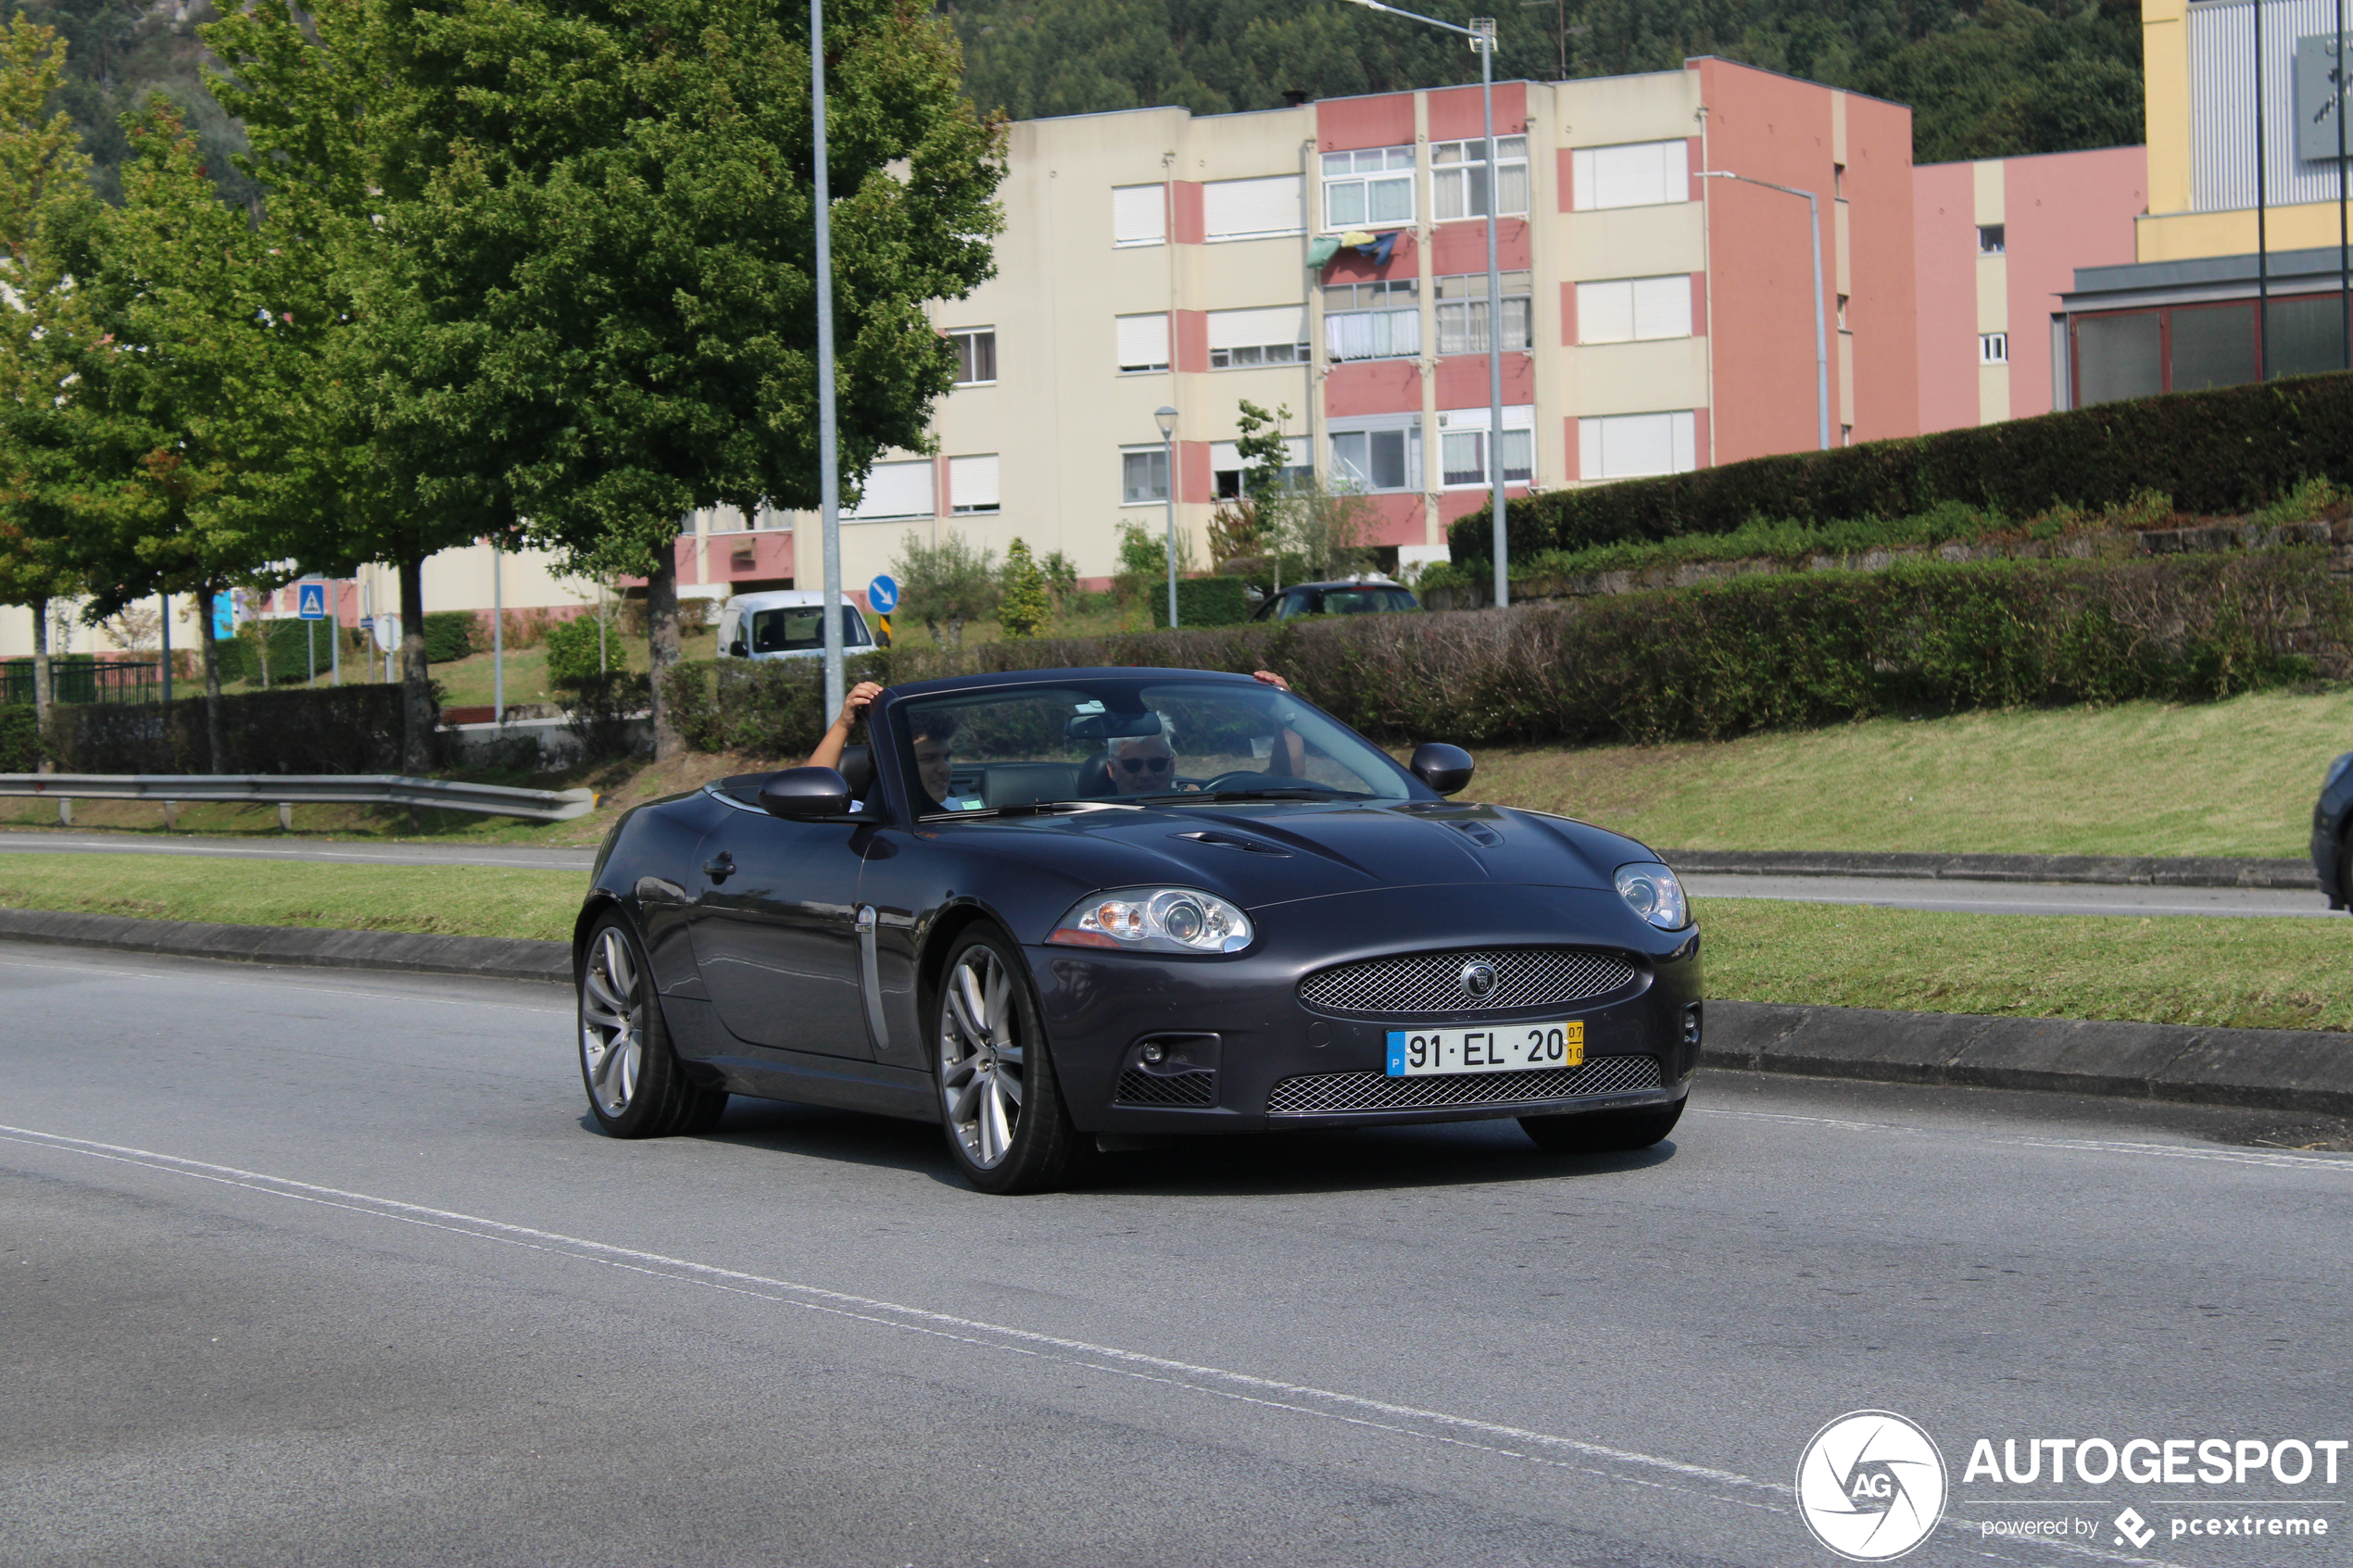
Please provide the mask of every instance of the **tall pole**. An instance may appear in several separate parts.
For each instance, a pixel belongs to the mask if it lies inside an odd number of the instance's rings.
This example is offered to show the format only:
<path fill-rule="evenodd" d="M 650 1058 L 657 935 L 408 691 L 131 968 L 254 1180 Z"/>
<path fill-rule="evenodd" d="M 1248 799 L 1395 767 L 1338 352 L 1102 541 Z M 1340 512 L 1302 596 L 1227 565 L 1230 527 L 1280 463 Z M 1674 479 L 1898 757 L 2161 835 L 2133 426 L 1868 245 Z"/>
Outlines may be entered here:
<path fill-rule="evenodd" d="M 1491 408 L 1487 450 L 1490 465 L 1493 539 L 1494 602 L 1499 608 L 1508 606 L 1508 548 L 1504 466 L 1502 454 L 1504 302 L 1500 291 L 1499 242 L 1501 183 L 1493 121 L 1491 88 L 1496 24 L 1494 19 L 1473 19 L 1474 41 L 1481 58 L 1487 194 L 1487 257 Z"/>
<path fill-rule="evenodd" d="M 331 581 L 329 585 L 332 596 L 330 600 L 331 611 L 328 621 L 330 628 L 331 686 L 340 687 L 340 620 L 341 584 L 339 581 Z"/>
<path fill-rule="evenodd" d="M 170 595 L 166 591 L 160 597 L 162 614 L 161 622 L 161 664 L 162 701 L 168 706 L 172 699 L 172 658 L 170 637 Z"/>
<path fill-rule="evenodd" d="M 2265 141 L 2265 107 L 2261 0 L 2253 0 L 2255 99 L 2255 143 L 2258 208 L 2259 295 L 2258 301 L 2259 381 L 2269 381 L 2271 371 L 2268 300 L 2267 173 Z"/>
<path fill-rule="evenodd" d="M 839 498 L 834 320 L 831 266 L 829 172 L 827 153 L 823 0 L 810 0 L 818 358 L 818 379 L 825 717 L 838 713 L 845 701 L 839 517 Z"/>
<path fill-rule="evenodd" d="M 1172 630 L 1178 629 L 1176 513 L 1176 475 L 1174 459 L 1173 425 L 1163 433 L 1167 483 L 1165 488 L 1166 527 L 1167 606 L 1169 625 Z"/>
<path fill-rule="evenodd" d="M 2337 158 L 2339 173 L 2340 259 L 2340 348 L 2345 351 L 2347 368 L 2353 368 L 2353 245 L 2348 245 L 2347 168 L 2347 147 L 2346 123 L 2345 0 L 2337 0 L 2335 10 L 2336 31 L 2334 65 L 2330 79 L 2334 96 L 2334 107 L 2337 139 Z"/>
<path fill-rule="evenodd" d="M 493 546 L 494 616 L 493 621 L 494 688 L 494 724 L 504 725 L 503 673 L 503 604 L 501 565 L 501 553 L 494 540 Z"/>

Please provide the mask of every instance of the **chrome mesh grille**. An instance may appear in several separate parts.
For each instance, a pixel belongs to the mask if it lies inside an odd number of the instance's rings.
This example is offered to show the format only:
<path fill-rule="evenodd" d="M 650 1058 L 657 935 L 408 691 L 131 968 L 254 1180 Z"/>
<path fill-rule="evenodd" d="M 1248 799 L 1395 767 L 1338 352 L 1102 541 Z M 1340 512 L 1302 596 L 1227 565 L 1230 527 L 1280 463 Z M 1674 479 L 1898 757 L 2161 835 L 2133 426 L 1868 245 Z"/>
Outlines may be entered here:
<path fill-rule="evenodd" d="M 1447 951 L 1365 960 L 1315 972 L 1299 983 L 1300 1000 L 1311 1007 L 1337 1012 L 1420 1015 L 1495 1011 L 1578 1002 L 1622 989 L 1635 979 L 1637 971 L 1626 958 L 1617 953 L 1566 947 L 1529 947 Z M 1492 993 L 1477 998 L 1466 994 L 1461 985 L 1463 968 L 1477 960 L 1492 966 L 1497 980 Z"/>
<path fill-rule="evenodd" d="M 1121 1073 L 1116 1085 L 1114 1101 L 1128 1105 L 1197 1107 L 1215 1104 L 1215 1073 L 1207 1070 L 1156 1076 L 1131 1067 Z"/>
<path fill-rule="evenodd" d="M 1579 1067 L 1511 1073 L 1391 1077 L 1379 1073 L 1361 1072 L 1296 1076 L 1279 1081 L 1269 1095 L 1269 1114 L 1312 1114 L 1442 1108 L 1464 1105 L 1553 1100 L 1660 1088 L 1662 1084 L 1658 1060 L 1646 1056 L 1596 1058 Z"/>

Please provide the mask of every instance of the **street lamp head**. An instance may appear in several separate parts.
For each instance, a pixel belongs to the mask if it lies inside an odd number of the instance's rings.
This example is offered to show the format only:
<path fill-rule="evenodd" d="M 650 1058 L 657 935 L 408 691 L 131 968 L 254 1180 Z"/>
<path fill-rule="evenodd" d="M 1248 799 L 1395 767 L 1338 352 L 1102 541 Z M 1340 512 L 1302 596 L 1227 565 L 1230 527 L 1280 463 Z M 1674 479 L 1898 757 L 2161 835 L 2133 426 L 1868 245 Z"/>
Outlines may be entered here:
<path fill-rule="evenodd" d="M 1177 410 L 1172 407 L 1164 406 L 1155 411 L 1155 419 L 1159 429 L 1164 439 L 1172 436 L 1178 418 Z"/>

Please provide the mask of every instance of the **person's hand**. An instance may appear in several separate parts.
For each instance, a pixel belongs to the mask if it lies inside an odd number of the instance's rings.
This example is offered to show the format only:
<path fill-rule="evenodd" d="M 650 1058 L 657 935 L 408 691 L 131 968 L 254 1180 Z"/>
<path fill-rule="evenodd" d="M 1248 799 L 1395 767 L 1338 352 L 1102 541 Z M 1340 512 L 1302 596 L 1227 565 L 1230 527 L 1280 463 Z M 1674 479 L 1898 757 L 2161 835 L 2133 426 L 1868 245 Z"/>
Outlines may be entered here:
<path fill-rule="evenodd" d="M 1282 676 L 1268 671 L 1261 670 L 1253 672 L 1253 679 L 1259 682 L 1287 692 L 1290 690 L 1288 683 Z"/>
<path fill-rule="evenodd" d="M 880 684 L 870 681 L 858 683 L 847 696 L 841 711 L 834 721 L 833 728 L 846 732 L 851 728 L 875 698 L 879 696 L 884 689 Z"/>

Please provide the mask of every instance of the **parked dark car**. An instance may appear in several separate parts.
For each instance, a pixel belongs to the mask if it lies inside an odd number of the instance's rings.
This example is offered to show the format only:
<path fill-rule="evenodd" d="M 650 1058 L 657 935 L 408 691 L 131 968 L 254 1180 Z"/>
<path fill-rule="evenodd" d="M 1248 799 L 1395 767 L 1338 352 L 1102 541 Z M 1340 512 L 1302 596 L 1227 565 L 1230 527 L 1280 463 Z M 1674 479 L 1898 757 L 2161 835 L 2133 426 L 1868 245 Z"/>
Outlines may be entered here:
<path fill-rule="evenodd" d="M 2314 808 L 2310 848 L 2321 889 L 2328 898 L 2331 910 L 2344 909 L 2353 902 L 2353 856 L 2348 856 L 2348 828 L 2353 826 L 2353 751 L 2336 757 L 2328 767 Z"/>
<path fill-rule="evenodd" d="M 1354 578 L 1297 584 L 1266 594 L 1252 616 L 1252 621 L 1282 621 L 1308 615 L 1416 611 L 1422 608 L 1413 592 L 1386 578 Z"/>
<path fill-rule="evenodd" d="M 1298 696 L 1240 676 L 1175 670 L 1096 669 L 973 675 L 890 688 L 870 710 L 873 748 L 852 748 L 843 766 L 740 775 L 630 810 L 609 834 L 575 930 L 581 1065 L 596 1120 L 616 1136 L 706 1129 L 733 1093 L 940 1122 L 963 1173 L 987 1191 L 1034 1190 L 1065 1181 L 1096 1146 L 1125 1136 L 1513 1117 L 1546 1149 L 1626 1149 L 1655 1144 L 1675 1126 L 1699 1058 L 1702 1002 L 1698 935 L 1673 872 L 1640 843 L 1549 813 L 1451 801 L 1473 774 L 1467 753 L 1425 745 L 1407 768 Z"/>

